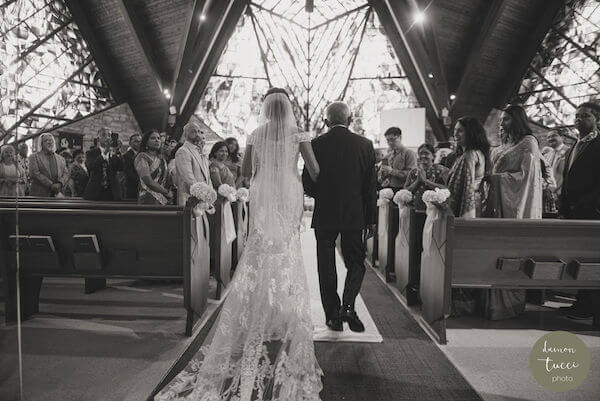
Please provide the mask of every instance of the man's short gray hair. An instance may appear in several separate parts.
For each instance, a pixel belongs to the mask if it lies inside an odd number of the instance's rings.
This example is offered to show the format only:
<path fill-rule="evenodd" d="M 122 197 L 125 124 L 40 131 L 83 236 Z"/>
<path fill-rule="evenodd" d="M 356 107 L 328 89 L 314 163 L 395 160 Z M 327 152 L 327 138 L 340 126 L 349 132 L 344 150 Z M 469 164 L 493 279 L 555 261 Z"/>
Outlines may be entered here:
<path fill-rule="evenodd" d="M 351 114 L 350 110 L 347 104 L 341 101 L 337 101 L 329 104 L 326 109 L 326 117 L 330 124 L 341 124 L 346 125 Z"/>
<path fill-rule="evenodd" d="M 184 126 L 183 131 L 183 136 L 185 140 L 188 140 L 189 135 L 192 133 L 200 133 L 200 129 L 199 125 L 194 122 L 189 122 Z"/>

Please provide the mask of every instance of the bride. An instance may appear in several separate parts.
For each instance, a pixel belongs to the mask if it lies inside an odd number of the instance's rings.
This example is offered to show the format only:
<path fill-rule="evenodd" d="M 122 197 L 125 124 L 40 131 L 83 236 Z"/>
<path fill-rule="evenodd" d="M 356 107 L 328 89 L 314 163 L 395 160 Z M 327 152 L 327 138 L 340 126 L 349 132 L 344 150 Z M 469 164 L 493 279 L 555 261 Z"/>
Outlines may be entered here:
<path fill-rule="evenodd" d="M 176 400 L 215 401 L 247 401 L 254 400 L 287 401 L 319 400 L 322 372 L 316 360 L 312 338 L 313 326 L 310 315 L 309 297 L 300 244 L 300 227 L 303 210 L 303 189 L 297 168 L 299 152 L 301 153 L 311 177 L 315 182 L 319 174 L 319 167 L 312 150 L 309 135 L 299 132 L 288 95 L 283 89 L 271 88 L 266 94 L 262 108 L 259 126 L 248 139 L 242 171 L 245 176 L 253 176 L 250 191 L 250 228 L 247 242 L 215 328 L 212 343 L 201 348 L 198 359 L 193 359 L 183 371 L 155 397 L 155 401 Z"/>

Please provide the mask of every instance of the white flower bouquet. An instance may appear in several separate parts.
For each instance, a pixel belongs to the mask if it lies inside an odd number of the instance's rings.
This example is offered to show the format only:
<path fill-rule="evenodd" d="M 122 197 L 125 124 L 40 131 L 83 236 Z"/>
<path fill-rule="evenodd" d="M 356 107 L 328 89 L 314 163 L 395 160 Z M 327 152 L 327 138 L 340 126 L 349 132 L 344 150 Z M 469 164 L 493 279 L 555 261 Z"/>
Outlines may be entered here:
<path fill-rule="evenodd" d="M 237 199 L 237 193 L 235 189 L 231 186 L 227 184 L 221 184 L 218 189 L 218 194 L 222 196 L 231 202 L 235 202 Z"/>
<path fill-rule="evenodd" d="M 405 189 L 401 189 L 394 195 L 393 200 L 399 207 L 406 207 L 412 204 L 413 202 L 413 194 L 409 191 Z"/>
<path fill-rule="evenodd" d="M 238 188 L 236 196 L 238 201 L 245 202 L 247 202 L 249 198 L 249 193 L 248 189 L 244 188 Z"/>
<path fill-rule="evenodd" d="M 214 204 L 217 199 L 217 194 L 211 186 L 204 182 L 198 182 L 190 186 L 190 194 L 191 196 L 188 200 L 188 204 L 199 211 L 203 212 L 205 211 L 210 214 L 213 214 L 215 210 Z"/>
<path fill-rule="evenodd" d="M 451 192 L 447 189 L 434 188 L 436 190 L 428 190 L 423 193 L 422 198 L 423 202 L 428 206 L 434 206 L 441 210 L 445 210 L 449 207 L 449 203 Z"/>
<path fill-rule="evenodd" d="M 394 197 L 394 193 L 392 189 L 388 188 L 384 188 L 379 191 L 379 197 L 377 202 L 377 206 L 381 206 L 390 202 Z"/>

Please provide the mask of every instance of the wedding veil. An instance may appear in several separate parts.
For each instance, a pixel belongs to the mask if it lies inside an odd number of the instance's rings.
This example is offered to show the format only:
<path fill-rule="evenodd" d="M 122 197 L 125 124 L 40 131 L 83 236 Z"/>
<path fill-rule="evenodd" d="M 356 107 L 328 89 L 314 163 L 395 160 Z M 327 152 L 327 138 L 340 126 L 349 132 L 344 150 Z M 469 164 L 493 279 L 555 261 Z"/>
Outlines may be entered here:
<path fill-rule="evenodd" d="M 287 236 L 286 230 L 291 225 L 295 227 L 300 219 L 298 208 L 303 206 L 297 204 L 302 201 L 302 194 L 297 194 L 298 183 L 292 181 L 298 178 L 297 170 L 298 150 L 297 139 L 298 129 L 290 100 L 284 90 L 268 93 L 264 100 L 259 120 L 259 127 L 253 132 L 249 142 L 253 147 L 252 153 L 253 163 L 253 179 L 251 189 L 252 212 L 256 212 L 254 222 L 258 229 L 272 240 L 280 239 Z"/>

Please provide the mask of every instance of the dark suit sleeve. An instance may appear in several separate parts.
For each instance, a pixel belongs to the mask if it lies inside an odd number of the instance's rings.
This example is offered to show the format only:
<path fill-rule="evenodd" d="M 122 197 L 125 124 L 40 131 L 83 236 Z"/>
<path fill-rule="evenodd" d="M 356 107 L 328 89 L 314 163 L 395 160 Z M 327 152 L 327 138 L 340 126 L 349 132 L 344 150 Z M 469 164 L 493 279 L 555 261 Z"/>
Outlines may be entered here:
<path fill-rule="evenodd" d="M 367 225 L 376 224 L 377 206 L 377 194 L 376 190 L 377 186 L 377 176 L 375 164 L 375 152 L 371 142 L 365 145 L 366 161 L 366 168 L 363 185 L 363 199 L 365 214 L 365 221 Z"/>
<path fill-rule="evenodd" d="M 123 163 L 122 156 L 119 154 L 114 154 L 116 155 L 111 156 L 109 160 L 111 170 L 116 171 L 122 171 L 123 169 Z"/>
<path fill-rule="evenodd" d="M 311 178 L 306 167 L 307 166 L 305 166 L 302 173 L 302 181 L 304 189 L 304 193 L 308 196 L 314 198 L 315 198 L 316 192 L 316 184 Z M 317 154 L 316 148 L 315 150 L 314 139 L 311 143 L 311 144 L 315 153 L 315 158 Z M 318 157 L 317 160 L 318 162 Z"/>
<path fill-rule="evenodd" d="M 127 152 L 123 157 L 123 170 L 125 175 L 130 182 L 134 182 L 138 179 L 138 175 L 134 165 L 134 157 L 132 153 L 131 152 Z"/>

